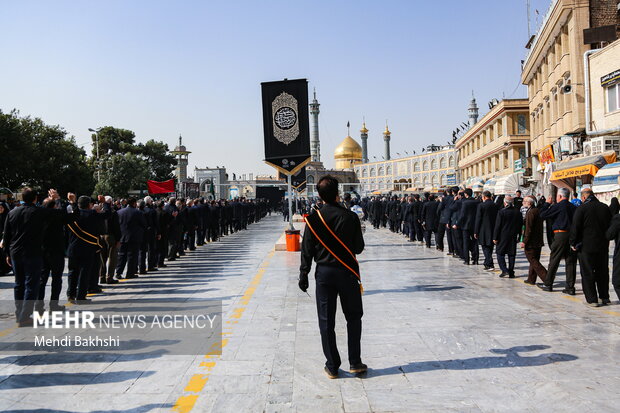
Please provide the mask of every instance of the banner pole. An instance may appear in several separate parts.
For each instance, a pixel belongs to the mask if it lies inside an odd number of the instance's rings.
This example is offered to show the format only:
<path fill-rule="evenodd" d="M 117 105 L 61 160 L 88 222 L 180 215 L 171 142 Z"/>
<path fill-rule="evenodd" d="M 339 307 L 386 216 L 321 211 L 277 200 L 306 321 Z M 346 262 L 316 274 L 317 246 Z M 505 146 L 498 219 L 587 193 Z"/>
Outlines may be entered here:
<path fill-rule="evenodd" d="M 288 174 L 288 199 L 289 219 L 289 230 L 295 230 L 293 223 L 292 204 L 292 175 Z"/>

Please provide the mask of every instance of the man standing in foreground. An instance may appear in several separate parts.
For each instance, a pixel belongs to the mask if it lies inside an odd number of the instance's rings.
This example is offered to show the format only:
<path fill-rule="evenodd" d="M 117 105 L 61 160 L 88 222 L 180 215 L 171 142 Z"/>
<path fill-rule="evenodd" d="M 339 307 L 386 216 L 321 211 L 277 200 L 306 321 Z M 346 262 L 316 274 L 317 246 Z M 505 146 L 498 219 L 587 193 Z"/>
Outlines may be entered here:
<path fill-rule="evenodd" d="M 339 205 L 338 180 L 330 175 L 321 178 L 317 185 L 318 194 L 326 204 L 319 210 L 305 218 L 306 226 L 303 237 L 299 283 L 300 289 L 305 292 L 309 286 L 308 278 L 313 258 L 317 264 L 315 274 L 317 308 L 323 351 L 327 360 L 324 369 L 330 379 L 337 378 L 341 361 L 336 343 L 335 326 L 337 299 L 340 295 L 341 305 L 347 322 L 348 344 L 348 353 L 351 373 L 357 374 L 367 372 L 367 366 L 361 362 L 360 350 L 362 308 L 361 289 L 359 266 L 355 256 L 364 250 L 364 242 L 360 222 L 356 214 Z"/>

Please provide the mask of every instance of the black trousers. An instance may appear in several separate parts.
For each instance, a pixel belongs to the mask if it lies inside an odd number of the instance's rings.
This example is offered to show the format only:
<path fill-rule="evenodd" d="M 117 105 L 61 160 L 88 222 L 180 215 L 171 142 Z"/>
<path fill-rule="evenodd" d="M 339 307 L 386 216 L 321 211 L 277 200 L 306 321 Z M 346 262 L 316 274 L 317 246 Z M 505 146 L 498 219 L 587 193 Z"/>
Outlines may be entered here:
<path fill-rule="evenodd" d="M 429 229 L 425 229 L 424 232 L 424 239 L 426 246 L 430 248 L 432 244 L 431 243 L 432 235 L 433 231 Z"/>
<path fill-rule="evenodd" d="M 545 283 L 546 286 L 553 286 L 554 280 L 561 260 L 565 259 L 566 275 L 566 289 L 575 289 L 577 254 L 569 248 L 569 232 L 559 232 L 555 233 L 553 242 L 550 247 L 550 256 Z"/>
<path fill-rule="evenodd" d="M 452 229 L 452 232 L 451 230 L 453 241 L 454 251 L 457 256 L 463 258 L 464 256 L 462 249 L 463 243 L 462 238 L 463 240 L 462 233 L 462 232 L 460 228 L 456 228 L 458 229 Z"/>
<path fill-rule="evenodd" d="M 494 263 L 492 257 L 494 245 L 483 245 L 481 246 L 484 257 L 484 266 L 489 267 L 494 267 Z"/>
<path fill-rule="evenodd" d="M 477 240 L 474 237 L 473 231 L 466 229 L 461 229 L 462 237 L 462 257 L 468 264 L 470 261 L 470 257 L 472 262 L 478 262 L 479 258 L 479 253 Z"/>
<path fill-rule="evenodd" d="M 51 292 L 50 301 L 58 301 L 62 287 L 62 277 L 64 269 L 65 259 L 63 252 L 57 253 L 49 252 L 45 252 L 43 258 L 43 266 L 39 288 L 38 297 L 38 301 L 43 301 L 45 297 L 45 290 L 50 274 L 52 278 L 51 287 Z"/>
<path fill-rule="evenodd" d="M 116 272 L 117 277 L 120 277 L 123 273 L 125 269 L 125 266 L 127 266 L 127 271 L 126 275 L 131 276 L 135 275 L 138 269 L 138 261 L 139 243 L 121 243 L 118 253 L 118 261 L 117 265 Z"/>
<path fill-rule="evenodd" d="M 79 300 L 85 299 L 89 285 L 91 276 L 93 272 L 93 267 L 96 263 L 96 254 L 95 251 L 78 255 L 69 258 L 69 264 L 68 283 L 67 296 L 70 298 L 75 298 Z"/>
<path fill-rule="evenodd" d="M 326 358 L 326 366 L 333 371 L 337 370 L 341 364 L 341 361 L 336 342 L 335 327 L 337 299 L 340 295 L 340 303 L 347 322 L 348 354 L 350 364 L 356 364 L 361 362 L 361 349 L 360 345 L 362 324 L 361 320 L 363 312 L 360 287 L 356 277 L 348 269 L 318 265 L 315 274 L 317 311 L 323 351 Z"/>
<path fill-rule="evenodd" d="M 423 238 L 424 231 L 422 226 L 421 223 L 416 220 L 415 219 L 414 224 L 416 235 L 416 240 L 419 241 L 424 241 L 424 236 Z"/>
<path fill-rule="evenodd" d="M 446 225 L 443 223 L 439 223 L 437 231 L 435 235 L 435 239 L 436 247 L 439 251 L 444 249 L 444 236 L 446 233 L 446 229 L 447 231 Z M 449 236 L 448 235 L 448 241 L 449 249 L 451 252 L 452 248 L 450 244 Z"/>
<path fill-rule="evenodd" d="M 613 259 L 613 261 L 612 284 L 615 290 L 617 296 L 620 301 L 620 246 L 616 246 L 615 249 Z"/>
<path fill-rule="evenodd" d="M 578 257 L 579 258 L 580 270 L 582 278 L 582 287 L 587 303 L 596 303 L 599 299 L 609 299 L 609 287 L 608 250 L 591 253 L 579 252 Z"/>
<path fill-rule="evenodd" d="M 11 261 L 15 277 L 14 292 L 15 305 L 16 309 L 15 314 L 18 322 L 24 322 L 28 320 L 32 314 L 35 303 L 38 297 L 38 293 L 41 274 L 41 269 L 43 265 L 43 257 L 39 255 L 32 256 L 25 253 L 11 253 Z"/>

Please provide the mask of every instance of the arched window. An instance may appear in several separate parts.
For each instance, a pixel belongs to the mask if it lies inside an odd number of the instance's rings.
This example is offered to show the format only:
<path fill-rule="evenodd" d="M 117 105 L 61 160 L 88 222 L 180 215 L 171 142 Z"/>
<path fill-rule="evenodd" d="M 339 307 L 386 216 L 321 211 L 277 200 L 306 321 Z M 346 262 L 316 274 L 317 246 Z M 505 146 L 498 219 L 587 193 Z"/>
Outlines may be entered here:
<path fill-rule="evenodd" d="M 444 173 L 443 175 L 442 173 L 440 181 L 442 186 L 446 186 L 447 184 L 447 177 Z"/>
<path fill-rule="evenodd" d="M 414 165 L 414 172 L 419 172 L 420 170 L 420 166 L 418 162 L 415 162 Z"/>
<path fill-rule="evenodd" d="M 438 186 L 437 177 L 438 176 L 434 175 L 431 180 L 432 185 L 433 187 L 437 187 Z"/>
<path fill-rule="evenodd" d="M 383 167 L 379 167 L 378 172 L 378 176 L 383 176 L 384 174 L 384 169 Z"/>
<path fill-rule="evenodd" d="M 370 171 L 370 175 L 371 177 L 375 177 L 376 176 L 376 172 L 375 168 L 371 168 Z"/>
<path fill-rule="evenodd" d="M 520 113 L 517 117 L 517 134 L 521 135 L 522 134 L 526 134 L 527 130 L 526 120 L 526 116 Z"/>
<path fill-rule="evenodd" d="M 391 166 L 387 166 L 386 170 L 386 174 L 389 175 L 393 174 L 392 173 L 392 169 Z"/>
<path fill-rule="evenodd" d="M 446 168 L 446 159 L 445 157 L 441 157 L 440 160 L 440 168 L 442 169 Z"/>
<path fill-rule="evenodd" d="M 418 187 L 420 186 L 420 182 L 419 177 L 416 176 L 413 181 L 413 185 L 414 187 Z"/>
<path fill-rule="evenodd" d="M 307 183 L 310 184 L 314 184 L 315 180 L 314 176 L 313 175 L 309 175 L 307 178 Z"/>
<path fill-rule="evenodd" d="M 366 178 L 367 176 L 368 178 L 368 173 L 367 169 L 363 169 L 362 172 L 362 177 Z"/>
<path fill-rule="evenodd" d="M 431 162 L 431 170 L 433 170 L 437 169 L 437 163 L 435 159 L 432 159 Z"/>
<path fill-rule="evenodd" d="M 422 181 L 422 185 L 423 187 L 427 187 L 428 185 L 428 177 L 426 176 L 424 176 Z"/>
<path fill-rule="evenodd" d="M 428 161 L 425 160 L 423 163 L 423 168 L 422 166 L 423 171 L 427 171 L 428 169 Z"/>
<path fill-rule="evenodd" d="M 449 161 L 449 165 L 450 167 L 454 167 L 454 157 L 450 156 Z"/>

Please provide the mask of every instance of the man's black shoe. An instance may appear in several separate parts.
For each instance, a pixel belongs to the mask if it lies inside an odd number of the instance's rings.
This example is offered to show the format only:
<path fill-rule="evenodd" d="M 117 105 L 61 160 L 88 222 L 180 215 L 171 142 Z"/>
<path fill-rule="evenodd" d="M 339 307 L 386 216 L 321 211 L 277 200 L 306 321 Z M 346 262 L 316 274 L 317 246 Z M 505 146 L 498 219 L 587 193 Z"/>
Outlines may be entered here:
<path fill-rule="evenodd" d="M 168 266 L 165 264 L 160 264 L 162 265 L 158 265 L 158 268 L 165 268 Z"/>
<path fill-rule="evenodd" d="M 525 280 L 524 283 L 527 284 L 532 285 L 536 285 L 536 284 L 535 282 L 531 282 L 527 280 Z"/>
<path fill-rule="evenodd" d="M 327 378 L 334 379 L 338 378 L 338 371 L 334 372 L 330 370 L 326 365 L 324 368 L 325 373 L 329 377 Z"/>
<path fill-rule="evenodd" d="M 350 368 L 350 373 L 355 374 L 359 374 L 366 373 L 368 369 L 367 367 L 368 366 L 363 363 L 357 363 L 359 364 L 351 365 Z"/>
<path fill-rule="evenodd" d="M 542 284 L 538 284 L 537 286 L 542 290 L 547 292 L 551 292 L 553 291 L 553 287 Z"/>
<path fill-rule="evenodd" d="M 106 284 L 118 284 L 119 282 L 118 280 L 111 277 L 112 278 L 107 278 L 105 281 Z"/>
<path fill-rule="evenodd" d="M 509 278 L 515 278 L 515 274 L 514 273 L 510 273 L 508 277 Z"/>
<path fill-rule="evenodd" d="M 574 296 L 575 295 L 576 295 L 575 289 L 566 288 L 562 290 L 562 293 Z"/>
<path fill-rule="evenodd" d="M 603 298 L 605 299 L 601 299 L 601 305 L 603 305 L 603 306 L 611 304 L 611 302 L 609 298 Z"/>
<path fill-rule="evenodd" d="M 507 272 L 503 272 L 498 276 L 501 278 L 503 278 L 509 275 Z"/>
<path fill-rule="evenodd" d="M 124 278 L 129 279 L 138 278 L 138 275 L 136 274 L 129 274 Z"/>
<path fill-rule="evenodd" d="M 17 322 L 17 326 L 20 328 L 25 327 L 29 327 L 33 326 L 33 319 L 29 318 L 29 319 Z"/>
<path fill-rule="evenodd" d="M 151 267 L 153 268 L 148 268 L 147 271 L 157 271 L 157 267 Z"/>
<path fill-rule="evenodd" d="M 96 287 L 88 290 L 89 295 L 90 294 L 98 294 L 103 293 L 103 289 L 99 286 Z"/>
<path fill-rule="evenodd" d="M 58 302 L 57 301 L 54 301 L 50 302 L 50 311 L 64 311 L 66 306 L 58 304 Z"/>

